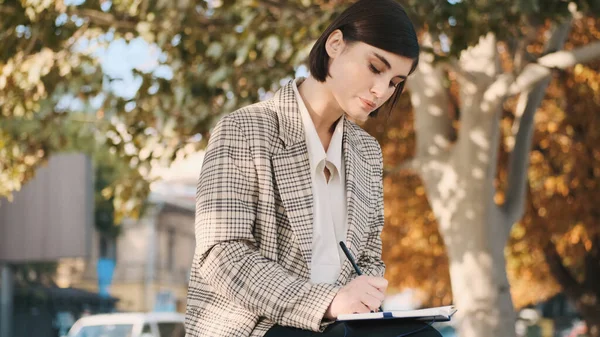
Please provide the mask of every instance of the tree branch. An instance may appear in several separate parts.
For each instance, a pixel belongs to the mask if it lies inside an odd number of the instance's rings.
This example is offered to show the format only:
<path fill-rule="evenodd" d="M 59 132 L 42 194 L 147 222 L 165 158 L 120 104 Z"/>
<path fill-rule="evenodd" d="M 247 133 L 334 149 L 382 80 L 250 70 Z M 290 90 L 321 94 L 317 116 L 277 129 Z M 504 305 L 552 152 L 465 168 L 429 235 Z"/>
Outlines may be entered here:
<path fill-rule="evenodd" d="M 142 2 L 140 6 L 140 17 L 145 20 L 147 18 L 147 14 L 150 0 L 142 0 Z"/>
<path fill-rule="evenodd" d="M 257 3 L 261 7 L 265 7 L 269 9 L 272 13 L 275 12 L 279 15 L 285 10 L 291 10 L 297 17 L 301 19 L 307 18 L 311 15 L 309 7 L 303 7 L 289 1 L 275 0 L 258 0 Z M 320 8 L 317 10 L 321 11 L 324 10 Z"/>
<path fill-rule="evenodd" d="M 454 58 L 452 58 L 440 64 L 447 70 L 445 71 L 450 71 L 456 74 L 457 77 L 461 80 L 469 82 L 473 82 L 475 81 L 475 77 L 470 73 L 465 71 L 461 68 L 459 63 L 457 62 L 459 61 Z"/>
<path fill-rule="evenodd" d="M 472 74 L 464 70 L 460 65 L 458 61 L 455 57 L 445 56 L 447 55 L 441 55 L 436 52 L 434 48 L 428 45 L 425 45 L 420 47 L 421 52 L 424 54 L 430 54 L 433 58 L 439 60 L 438 64 L 446 71 L 455 73 L 458 78 L 468 82 L 474 82 L 475 78 Z"/>
<path fill-rule="evenodd" d="M 467 49 L 462 52 L 459 60 L 461 68 L 472 76 L 473 81 L 464 81 L 459 78 L 459 90 L 461 106 L 461 126 L 458 132 L 458 142 L 457 146 L 462 149 L 456 153 L 467 154 L 473 142 L 471 138 L 474 129 L 483 127 L 488 131 L 489 125 L 482 126 L 488 122 L 487 115 L 493 113 L 496 107 L 483 106 L 483 100 L 484 90 L 498 84 L 494 84 L 494 79 L 497 78 L 498 71 L 497 66 L 497 57 L 496 38 L 494 34 L 490 33 L 485 36 L 480 37 L 478 44 Z M 488 148 L 491 144 L 485 144 Z M 477 142 L 481 145 L 482 142 Z"/>
<path fill-rule="evenodd" d="M 528 63 L 535 60 L 530 53 L 527 52 L 527 46 L 528 46 L 537 39 L 538 34 L 539 30 L 543 24 L 536 22 L 530 16 L 524 19 L 523 25 L 520 29 L 524 32 L 524 35 L 516 40 L 514 44 L 513 61 L 513 73 L 515 77 L 519 74 Z"/>
<path fill-rule="evenodd" d="M 557 69 L 565 69 L 580 63 L 586 63 L 600 58 L 600 41 L 598 41 L 570 51 L 558 51 L 539 58 L 537 62 L 528 64 L 505 92 L 499 92 L 503 95 L 510 96 L 529 91 L 539 82 L 551 75 L 552 70 Z M 502 78 L 497 80 L 501 82 L 506 80 Z"/>
<path fill-rule="evenodd" d="M 509 159 L 508 176 L 508 184 L 506 196 L 506 201 L 502 208 L 507 217 L 507 224 L 510 227 L 523 216 L 525 209 L 525 198 L 527 183 L 527 170 L 529 166 L 529 154 L 533 138 L 534 120 L 535 111 L 538 109 L 545 95 L 546 90 L 551 80 L 549 76 L 538 82 L 530 91 L 523 92 L 520 96 L 515 113 L 515 125 L 513 128 L 514 146 Z M 562 49 L 570 31 L 572 24 L 571 20 L 557 26 L 547 43 L 543 53 L 549 53 L 557 50 Z"/>
<path fill-rule="evenodd" d="M 38 40 L 38 38 L 39 34 L 38 29 L 32 29 L 32 31 L 29 43 L 28 44 L 25 49 L 24 48 L 23 54 L 25 57 L 29 55 L 34 48 Z"/>
<path fill-rule="evenodd" d="M 0 5 L 0 14 L 4 14 L 11 15 L 15 13 L 16 11 L 17 10 L 13 7 L 10 7 L 2 5 Z"/>
<path fill-rule="evenodd" d="M 427 53 L 422 53 L 419 66 L 415 72 L 407 83 L 414 112 L 415 117 L 416 141 L 416 158 L 420 159 L 425 157 L 439 155 L 448 151 L 452 143 L 454 136 L 454 131 L 452 127 L 452 121 L 448 113 L 449 101 L 449 95 L 444 85 L 444 71 L 440 65 L 434 65 L 434 55 Z"/>
<path fill-rule="evenodd" d="M 527 90 L 537 84 L 537 83 L 550 75 L 552 69 L 565 69 L 573 66 L 579 63 L 585 63 L 600 58 L 600 41 L 598 41 L 570 51 L 560 51 L 549 54 L 538 59 L 536 63 L 532 63 L 526 66 L 523 71 L 509 89 L 508 95 L 514 95 Z"/>
<path fill-rule="evenodd" d="M 514 58 L 514 69 L 513 73 L 517 74 L 521 72 L 525 63 L 527 52 L 526 48 L 527 44 L 525 39 L 524 39 L 517 42 L 516 43 L 516 51 L 515 49 L 513 60 Z"/>
<path fill-rule="evenodd" d="M 497 153 L 500 141 L 499 124 L 503 98 L 502 94 L 510 84 L 510 77 L 501 73 L 496 37 L 492 32 L 480 38 L 478 44 L 462 52 L 460 58 L 461 67 L 476 77 L 474 82 L 459 81 L 461 109 L 460 124 L 455 154 L 458 157 L 454 160 L 461 165 L 469 162 L 468 170 L 478 172 L 478 188 L 483 188 L 487 197 L 493 197 L 494 191 L 493 183 L 497 164 Z"/>
<path fill-rule="evenodd" d="M 67 15 L 75 15 L 82 18 L 88 19 L 90 23 L 96 26 L 106 28 L 115 28 L 122 31 L 136 31 L 138 23 L 142 21 L 146 16 L 130 16 L 126 15 L 118 16 L 97 10 L 86 8 L 69 7 L 67 11 Z M 223 19 L 209 18 L 194 11 L 188 14 L 193 16 L 194 23 L 204 26 L 220 26 L 224 25 Z M 157 24 L 154 24 L 153 27 L 159 28 L 161 26 Z M 180 22 L 170 24 L 181 24 Z"/>
<path fill-rule="evenodd" d="M 300 7 L 293 4 L 288 1 L 274 0 L 258 0 L 258 2 L 268 7 L 271 7 L 279 9 L 291 9 L 297 12 L 302 12 L 306 10 L 306 8 L 300 8 Z"/>
<path fill-rule="evenodd" d="M 103 27 L 113 27 L 118 29 L 131 30 L 131 31 L 135 30 L 138 22 L 138 20 L 136 20 L 131 17 L 116 17 L 112 14 L 96 10 L 90 9 L 85 8 L 81 9 L 70 7 L 67 13 L 70 16 L 75 15 L 82 18 L 86 18 L 96 25 Z"/>

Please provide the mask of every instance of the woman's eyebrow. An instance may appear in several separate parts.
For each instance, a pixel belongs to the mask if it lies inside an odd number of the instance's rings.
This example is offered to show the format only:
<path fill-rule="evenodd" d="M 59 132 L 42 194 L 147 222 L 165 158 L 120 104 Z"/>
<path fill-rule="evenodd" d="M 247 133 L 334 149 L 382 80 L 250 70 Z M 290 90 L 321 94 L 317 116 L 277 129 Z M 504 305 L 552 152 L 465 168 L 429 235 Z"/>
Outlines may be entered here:
<path fill-rule="evenodd" d="M 387 69 L 391 69 L 391 65 L 390 64 L 385 57 L 375 52 L 373 52 L 373 55 L 377 57 L 381 62 L 383 62 Z M 398 75 L 394 77 L 399 77 L 403 79 L 405 79 L 408 77 L 403 75 Z"/>

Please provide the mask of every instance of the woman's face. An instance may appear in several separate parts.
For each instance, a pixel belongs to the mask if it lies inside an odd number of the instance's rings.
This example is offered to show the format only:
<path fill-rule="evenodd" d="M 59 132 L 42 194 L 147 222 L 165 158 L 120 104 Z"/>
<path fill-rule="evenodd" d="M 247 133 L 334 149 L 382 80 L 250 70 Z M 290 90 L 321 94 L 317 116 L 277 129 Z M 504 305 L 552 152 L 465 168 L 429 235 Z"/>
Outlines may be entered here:
<path fill-rule="evenodd" d="M 409 73 L 413 63 L 412 59 L 397 55 L 361 42 L 344 43 L 341 31 L 337 30 L 332 33 L 327 41 L 326 49 L 330 57 L 329 73 L 330 77 L 326 78 L 326 83 L 340 107 L 348 116 L 357 121 L 362 122 L 366 121 L 370 113 L 385 103 L 395 91 L 397 85 L 405 80 Z"/>

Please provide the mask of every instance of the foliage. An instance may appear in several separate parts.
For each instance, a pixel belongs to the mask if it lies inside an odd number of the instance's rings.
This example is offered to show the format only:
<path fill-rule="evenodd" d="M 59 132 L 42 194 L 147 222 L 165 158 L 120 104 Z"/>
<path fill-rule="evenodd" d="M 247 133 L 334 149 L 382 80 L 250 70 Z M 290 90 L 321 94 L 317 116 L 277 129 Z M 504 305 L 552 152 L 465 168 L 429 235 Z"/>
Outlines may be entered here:
<path fill-rule="evenodd" d="M 524 305 L 552 295 L 561 288 L 550 272 L 543 249 L 550 243 L 556 246 L 564 264 L 580 283 L 592 276 L 585 273 L 585 256 L 590 254 L 599 243 L 594 237 L 600 234 L 600 215 L 595 202 L 600 196 L 598 185 L 600 181 L 600 152 L 597 145 L 600 139 L 600 61 L 585 65 L 579 65 L 556 76 L 541 110 L 536 117 L 536 129 L 529 173 L 530 191 L 529 209 L 523 220 L 513 230 L 509 255 L 511 259 L 508 266 L 513 278 L 513 284 L 518 284 L 514 296 L 517 305 Z M 570 41 L 573 46 L 585 44 L 591 39 L 600 39 L 600 19 L 587 18 L 576 23 Z M 532 292 L 531 284 L 537 285 Z"/>
<path fill-rule="evenodd" d="M 125 165 L 119 174 L 107 171 L 99 176 L 98 187 L 116 210 L 116 224 L 123 215 L 137 216 L 148 192 L 151 166 L 167 165 L 185 149 L 203 147 L 215 120 L 222 114 L 267 96 L 302 65 L 313 42 L 333 17 L 350 2 L 338 0 L 293 0 L 282 2 L 267 0 L 172 1 L 124 0 L 53 1 L 39 0 L 0 0 L 0 39 L 3 45 L 0 56 L 0 196 L 8 196 L 34 175 L 35 169 L 53 152 L 79 146 L 84 138 L 116 157 Z M 584 237 L 596 220 L 590 194 L 597 178 L 594 160 L 595 115 L 583 112 L 599 110 L 586 97 L 599 97 L 596 64 L 564 72 L 555 82 L 539 114 L 530 177 L 533 199 L 538 210 L 545 209 L 542 220 L 532 221 L 528 215 L 514 230 L 508 254 L 514 296 L 518 306 L 549 295 L 559 289 L 549 276 L 539 249 L 548 234 L 552 232 L 566 261 L 580 261 L 581 249 L 570 249 L 570 243 L 585 242 Z M 436 0 L 404 0 L 404 4 L 421 32 L 429 32 L 434 38 L 432 51 L 441 59 L 456 55 L 491 30 L 509 50 L 543 33 L 549 20 L 561 20 L 568 11 L 568 2 L 557 0 L 440 1 Z M 437 231 L 435 218 L 427 203 L 424 187 L 415 174 L 400 172 L 385 177 L 387 227 L 384 232 L 384 252 L 393 286 L 422 287 L 434 305 L 451 301 L 447 261 L 442 240 Z M 158 54 L 156 65 L 133 68 L 134 77 L 140 82 L 138 91 L 130 97 L 113 88 L 123 79 L 106 75 L 100 63 L 101 54 L 114 43 L 138 44 L 141 38 Z M 407 98 L 405 94 L 396 113 L 383 122 L 369 127 L 382 140 L 386 167 L 394 166 L 412 156 L 415 136 Z M 583 20 L 571 39 L 573 44 L 582 44 L 598 38 L 597 24 Z M 600 13 L 600 0 L 573 0 L 582 12 Z M 525 59 L 540 55 L 540 41 L 532 41 Z M 504 129 L 512 122 L 512 106 L 507 102 Z M 498 185 L 505 183 L 505 173 L 499 170 Z M 524 290 L 532 282 L 539 285 L 532 291 Z M 100 210 L 110 213 L 110 204 L 103 204 Z M 450 81 L 446 85 L 457 97 Z M 65 105 L 65 97 L 76 104 Z M 82 137 L 69 138 L 72 132 Z"/>
<path fill-rule="evenodd" d="M 558 73 L 553 80 L 536 118 L 533 150 L 530 155 L 529 182 L 530 186 L 529 205 L 523 220 L 514 226 L 506 253 L 508 260 L 507 265 L 515 307 L 521 307 L 548 299 L 561 290 L 561 286 L 551 273 L 543 250 L 549 242 L 554 242 L 566 267 L 570 269 L 576 279 L 582 282 L 586 277 L 584 271 L 585 255 L 592 252 L 594 245 L 593 237 L 600 231 L 597 205 L 600 177 L 598 144 L 600 133 L 600 62 L 595 62 Z M 452 299 L 446 254 L 443 241 L 437 230 L 437 223 L 427 200 L 422 182 L 417 175 L 405 170 L 389 173 L 384 180 L 386 200 L 386 227 L 383 234 L 384 257 L 389 267 L 387 273 L 394 288 L 418 287 L 426 294 L 425 301 L 431 305 L 449 304 Z M 414 117 L 407 97 L 403 97 L 397 110 L 389 116 L 381 116 L 365 125 L 377 137 L 383 148 L 385 167 L 392 168 L 413 158 L 415 144 Z M 516 99 L 507 100 L 501 125 L 503 137 L 498 165 L 497 183 L 499 192 L 495 200 L 503 204 L 507 178 L 508 147 L 514 118 Z M 575 22 L 566 48 L 571 49 L 600 37 L 600 19 L 587 17 Z M 541 50 L 545 28 L 540 31 L 538 39 L 531 44 L 531 50 Z M 449 90 L 457 100 L 453 84 L 448 83 Z"/>
<path fill-rule="evenodd" d="M 101 0 L 78 1 L 2 0 L 0 4 L 0 38 L 4 45 L 0 53 L 0 102 L 2 119 L 15 121 L 36 121 L 27 132 L 11 132 L 0 125 L 0 196 L 7 196 L 32 177 L 34 170 L 53 151 L 60 150 L 65 141 L 52 132 L 53 121 L 68 118 L 68 112 L 85 113 L 98 124 L 100 131 L 107 134 L 106 144 L 138 170 L 144 179 L 134 183 L 124 178 L 113 184 L 117 216 L 139 214 L 139 208 L 146 195 L 148 174 L 152 165 L 168 165 L 187 144 L 202 148 L 216 117 L 237 107 L 256 101 L 278 87 L 280 79 L 291 76 L 305 59 L 312 43 L 333 17 L 350 2 L 337 0 L 301 0 L 281 2 L 262 0 L 177 1 Z M 491 30 L 506 38 L 517 38 L 524 33 L 515 28 L 528 21 L 555 18 L 566 13 L 566 2 L 559 0 L 545 1 L 543 7 L 536 1 L 513 0 L 486 2 L 472 0 L 456 1 L 424 1 L 408 0 L 403 2 L 419 27 L 442 35 L 437 50 L 441 56 L 454 54 L 477 41 L 479 35 Z M 125 97 L 109 89 L 122 79 L 109 76 L 102 71 L 99 55 L 114 42 L 137 43 L 141 37 L 159 54 L 155 67 L 138 67 L 132 71 L 141 85 L 133 97 Z M 58 103 L 69 95 L 88 108 L 66 108 Z M 577 0 L 580 9 L 587 10 L 598 9 L 598 1 Z M 155 70 L 161 67 L 168 75 L 159 75 Z M 443 41 L 452 41 L 446 51 Z M 90 103 L 100 101 L 99 107 Z M 37 134 L 50 136 L 38 138 Z"/>
<path fill-rule="evenodd" d="M 25 263 L 12 266 L 14 275 L 14 281 L 17 287 L 22 288 L 33 285 L 54 286 L 53 276 L 55 275 L 58 263 L 56 262 L 37 262 L 35 263 Z"/>

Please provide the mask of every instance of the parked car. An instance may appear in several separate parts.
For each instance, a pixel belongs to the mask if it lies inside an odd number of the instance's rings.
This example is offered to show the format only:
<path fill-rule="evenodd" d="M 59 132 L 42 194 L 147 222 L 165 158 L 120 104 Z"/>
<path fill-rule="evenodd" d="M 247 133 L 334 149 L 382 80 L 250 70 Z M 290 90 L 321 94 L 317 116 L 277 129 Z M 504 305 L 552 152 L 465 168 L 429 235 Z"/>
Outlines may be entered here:
<path fill-rule="evenodd" d="M 184 315 L 176 313 L 156 313 L 118 313 L 93 315 L 81 318 L 73 325 L 66 337 L 185 337 L 184 324 Z"/>

